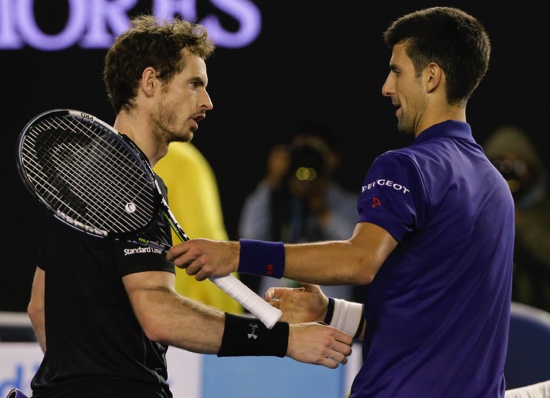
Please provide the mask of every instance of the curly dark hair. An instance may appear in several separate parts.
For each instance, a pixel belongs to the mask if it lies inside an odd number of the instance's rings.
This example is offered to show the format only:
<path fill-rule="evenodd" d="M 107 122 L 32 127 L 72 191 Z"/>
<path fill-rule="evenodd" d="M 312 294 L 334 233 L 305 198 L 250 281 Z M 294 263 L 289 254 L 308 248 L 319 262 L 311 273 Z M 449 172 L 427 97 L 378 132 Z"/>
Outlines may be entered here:
<path fill-rule="evenodd" d="M 392 23 L 383 34 L 384 42 L 391 48 L 397 44 L 405 44 L 406 53 L 414 64 L 417 75 L 431 62 L 437 63 L 444 71 L 447 83 L 447 101 L 451 104 L 465 105 L 468 99 L 484 77 L 488 69 L 491 51 L 491 45 L 489 37 L 483 25 L 475 18 L 460 9 L 449 7 L 433 7 L 414 12 L 403 16 Z"/>
<path fill-rule="evenodd" d="M 182 49 L 186 48 L 193 54 L 197 55 L 206 60 L 213 52 L 215 47 L 205 28 L 201 25 L 178 18 L 167 20 L 148 15 L 140 15 L 131 20 L 130 28 L 118 37 L 106 54 L 103 77 L 109 99 L 116 113 L 123 109 L 131 109 L 135 104 L 134 100 L 137 94 L 137 89 L 143 70 L 148 67 L 153 67 L 158 73 L 157 77 L 167 83 L 176 75 L 182 71 L 185 65 Z"/>

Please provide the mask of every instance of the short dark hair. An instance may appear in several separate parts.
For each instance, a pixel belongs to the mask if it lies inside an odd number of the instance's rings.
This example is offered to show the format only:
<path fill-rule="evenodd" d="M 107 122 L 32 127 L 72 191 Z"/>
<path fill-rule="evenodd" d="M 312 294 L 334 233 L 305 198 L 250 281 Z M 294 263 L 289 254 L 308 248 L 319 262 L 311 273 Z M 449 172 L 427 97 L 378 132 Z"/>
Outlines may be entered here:
<path fill-rule="evenodd" d="M 131 20 L 131 25 L 129 29 L 118 37 L 108 51 L 106 56 L 103 75 L 108 97 L 116 113 L 123 108 L 130 109 L 134 106 L 134 101 L 143 70 L 148 67 L 153 67 L 159 73 L 157 77 L 167 83 L 185 67 L 185 60 L 182 52 L 184 48 L 206 60 L 213 52 L 215 47 L 205 28 L 201 25 L 178 18 L 167 20 L 148 15 L 139 15 Z"/>
<path fill-rule="evenodd" d="M 485 75 L 488 69 L 491 50 L 491 45 L 488 34 L 482 24 L 475 18 L 460 9 L 449 7 L 433 7 L 414 12 L 403 16 L 392 23 L 383 34 L 384 42 L 392 49 L 394 45 L 404 43 L 407 54 L 414 64 L 416 73 L 420 74 L 425 67 L 431 62 L 437 63 L 444 71 L 447 83 L 447 101 L 451 104 L 465 104 Z"/>

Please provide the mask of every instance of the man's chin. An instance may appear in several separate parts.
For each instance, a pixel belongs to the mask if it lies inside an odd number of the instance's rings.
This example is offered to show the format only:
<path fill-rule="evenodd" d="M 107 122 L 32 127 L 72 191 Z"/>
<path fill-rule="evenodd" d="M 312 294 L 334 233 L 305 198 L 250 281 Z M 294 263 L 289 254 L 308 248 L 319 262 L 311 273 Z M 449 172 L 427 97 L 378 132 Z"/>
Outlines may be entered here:
<path fill-rule="evenodd" d="M 411 128 L 400 121 L 398 121 L 397 128 L 398 132 L 404 135 L 410 135 L 414 136 L 415 133 L 414 132 Z"/>
<path fill-rule="evenodd" d="M 181 136 L 173 136 L 170 142 L 191 142 L 194 137 L 194 135 L 191 131 L 191 133 Z"/>
<path fill-rule="evenodd" d="M 180 141 L 183 142 L 190 142 L 194 138 L 194 134 L 195 130 L 190 130 L 190 131 L 183 133 L 180 138 L 181 138 Z"/>

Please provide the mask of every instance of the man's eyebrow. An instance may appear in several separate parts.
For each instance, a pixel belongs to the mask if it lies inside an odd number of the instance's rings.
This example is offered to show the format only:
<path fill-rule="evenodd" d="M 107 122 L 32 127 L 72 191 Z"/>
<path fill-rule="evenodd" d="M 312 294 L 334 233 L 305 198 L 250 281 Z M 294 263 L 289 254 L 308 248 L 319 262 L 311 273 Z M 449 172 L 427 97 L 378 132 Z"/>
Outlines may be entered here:
<path fill-rule="evenodd" d="M 199 83 L 204 86 L 206 86 L 207 85 L 206 80 L 202 77 L 198 75 L 197 75 L 189 78 L 188 81 L 191 82 Z"/>
<path fill-rule="evenodd" d="M 397 64 L 393 63 L 390 63 L 389 68 L 392 71 L 396 71 L 400 69 Z"/>

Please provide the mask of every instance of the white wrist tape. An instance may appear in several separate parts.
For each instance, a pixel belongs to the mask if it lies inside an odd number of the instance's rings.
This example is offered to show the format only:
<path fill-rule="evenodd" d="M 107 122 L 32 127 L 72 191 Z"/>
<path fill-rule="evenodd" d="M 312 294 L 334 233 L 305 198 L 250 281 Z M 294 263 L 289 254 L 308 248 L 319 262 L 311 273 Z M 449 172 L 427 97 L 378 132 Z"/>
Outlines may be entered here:
<path fill-rule="evenodd" d="M 353 337 L 355 337 L 360 331 L 363 321 L 363 304 L 348 301 L 340 299 L 334 299 L 334 309 L 330 325 L 340 330 Z"/>

